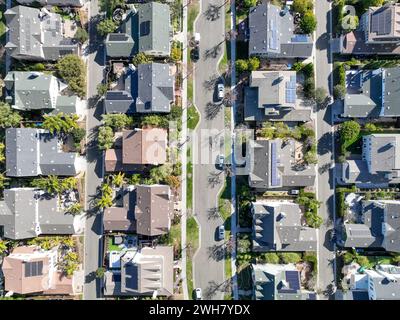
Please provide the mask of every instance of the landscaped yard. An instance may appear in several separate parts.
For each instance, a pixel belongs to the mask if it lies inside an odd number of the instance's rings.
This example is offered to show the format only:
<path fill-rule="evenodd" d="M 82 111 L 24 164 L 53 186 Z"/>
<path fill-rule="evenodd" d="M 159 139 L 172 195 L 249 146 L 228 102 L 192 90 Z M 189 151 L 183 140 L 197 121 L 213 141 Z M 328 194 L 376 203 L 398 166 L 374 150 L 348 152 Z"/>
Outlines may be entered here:
<path fill-rule="evenodd" d="M 192 265 L 193 256 L 197 249 L 199 244 L 199 231 L 197 223 L 193 216 L 187 219 L 187 227 L 186 231 L 187 237 L 187 262 L 186 266 L 187 270 L 187 282 L 189 298 L 193 297 L 192 296 L 193 290 L 193 263 Z"/>
<path fill-rule="evenodd" d="M 191 105 L 188 109 L 187 118 L 187 125 L 188 129 L 194 130 L 197 125 L 198 122 L 200 117 L 198 112 L 195 106 Z"/>
<path fill-rule="evenodd" d="M 113 244 L 113 239 L 114 238 L 110 237 L 108 239 L 107 247 L 107 251 L 121 251 L 121 248 L 117 245 Z"/>

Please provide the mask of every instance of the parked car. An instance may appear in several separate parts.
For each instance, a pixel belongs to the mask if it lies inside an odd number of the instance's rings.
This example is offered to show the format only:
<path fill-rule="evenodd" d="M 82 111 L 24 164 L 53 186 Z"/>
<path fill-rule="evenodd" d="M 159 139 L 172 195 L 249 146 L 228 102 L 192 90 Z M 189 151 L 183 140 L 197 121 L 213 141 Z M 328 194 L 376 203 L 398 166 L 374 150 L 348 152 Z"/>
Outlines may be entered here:
<path fill-rule="evenodd" d="M 296 189 L 292 189 L 292 191 L 291 189 L 289 193 L 292 195 L 299 195 L 300 190 Z"/>
<path fill-rule="evenodd" d="M 222 155 L 219 155 L 217 161 L 217 165 L 220 166 L 218 167 L 222 169 L 224 165 L 224 155 L 220 154 Z"/>
<path fill-rule="evenodd" d="M 192 49 L 190 55 L 191 55 L 191 59 L 193 62 L 197 62 L 198 61 L 200 57 L 199 48 L 197 45 L 196 47 Z"/>
<path fill-rule="evenodd" d="M 201 288 L 197 288 L 194 290 L 194 294 L 195 300 L 202 300 L 202 292 Z"/>
<path fill-rule="evenodd" d="M 217 86 L 218 99 L 221 101 L 224 97 L 224 85 L 221 83 L 220 82 Z"/>
<path fill-rule="evenodd" d="M 219 240 L 223 240 L 225 236 L 225 230 L 224 225 L 220 225 L 218 228 L 218 238 Z"/>

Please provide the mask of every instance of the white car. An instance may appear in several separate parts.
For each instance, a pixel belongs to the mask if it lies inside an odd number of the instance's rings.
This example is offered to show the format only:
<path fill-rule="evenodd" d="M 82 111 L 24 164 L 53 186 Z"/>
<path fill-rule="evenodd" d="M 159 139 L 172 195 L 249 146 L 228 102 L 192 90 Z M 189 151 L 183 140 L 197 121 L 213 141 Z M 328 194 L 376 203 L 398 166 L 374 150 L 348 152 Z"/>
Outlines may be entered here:
<path fill-rule="evenodd" d="M 224 225 L 220 225 L 218 228 L 218 239 L 220 240 L 224 240 L 225 236 L 225 230 Z"/>
<path fill-rule="evenodd" d="M 218 97 L 219 100 L 222 100 L 224 97 L 224 85 L 221 83 L 219 83 L 217 87 Z"/>
<path fill-rule="evenodd" d="M 194 291 L 195 300 L 201 300 L 202 298 L 202 292 L 201 288 L 196 288 Z"/>

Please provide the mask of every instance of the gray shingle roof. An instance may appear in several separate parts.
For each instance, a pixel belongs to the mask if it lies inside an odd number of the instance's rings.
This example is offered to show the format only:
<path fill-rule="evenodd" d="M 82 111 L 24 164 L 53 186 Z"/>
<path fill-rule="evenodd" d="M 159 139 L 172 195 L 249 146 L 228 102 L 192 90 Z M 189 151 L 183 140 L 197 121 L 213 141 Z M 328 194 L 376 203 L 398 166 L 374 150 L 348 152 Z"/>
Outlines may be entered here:
<path fill-rule="evenodd" d="M 77 113 L 77 106 L 79 99 L 77 96 L 61 96 L 60 94 L 67 86 L 54 76 L 38 72 L 23 72 L 13 71 L 8 73 L 5 79 L 6 92 L 7 100 L 11 102 L 13 108 L 20 110 L 44 110 L 49 111 L 51 110 L 58 113 L 62 112 L 66 114 L 70 114 Z"/>
<path fill-rule="evenodd" d="M 292 139 L 285 143 L 280 139 L 274 140 L 257 140 L 252 143 L 250 147 L 253 150 L 249 153 L 255 159 L 249 159 L 250 163 L 249 185 L 259 190 L 266 190 L 271 188 L 311 186 L 315 183 L 315 165 L 312 164 L 305 167 L 295 167 L 295 141 Z"/>
<path fill-rule="evenodd" d="M 75 6 L 79 7 L 83 5 L 87 0 L 16 0 L 21 4 L 25 4 L 30 5 L 38 2 L 43 6 L 47 5 L 58 6 Z"/>
<path fill-rule="evenodd" d="M 106 46 L 107 55 L 111 57 L 129 57 L 141 52 L 148 55 L 161 56 L 170 56 L 170 10 L 168 5 L 156 2 L 150 2 L 138 5 L 138 12 L 130 11 L 127 13 L 127 17 L 123 24 L 121 33 L 113 33 L 108 35 L 105 42 Z"/>
<path fill-rule="evenodd" d="M 10 128 L 6 130 L 6 168 L 8 176 L 22 177 L 45 175 L 75 176 L 78 172 L 75 164 L 77 157 L 77 153 L 65 153 L 59 150 L 58 142 L 58 138 L 41 129 L 25 128 Z"/>
<path fill-rule="evenodd" d="M 392 68 L 384 68 L 373 70 L 363 70 L 357 71 L 351 70 L 346 73 L 346 79 L 347 93 L 344 100 L 344 108 L 343 117 L 369 117 L 373 118 L 380 117 L 395 117 L 400 115 L 400 107 L 397 102 L 400 98 L 399 84 L 400 76 L 400 68 L 396 67 Z"/>
<path fill-rule="evenodd" d="M 267 3 L 263 3 L 255 7 L 250 8 L 249 19 L 249 31 L 250 35 L 249 44 L 249 55 L 259 55 L 271 58 L 293 57 L 294 58 L 306 58 L 312 55 L 313 44 L 311 38 L 307 36 L 294 34 L 294 27 L 293 18 L 289 12 L 282 16 L 280 7 Z"/>
<path fill-rule="evenodd" d="M 43 9 L 39 9 L 22 6 L 17 6 L 6 10 L 5 15 L 9 32 L 9 41 L 5 46 L 9 54 L 16 59 L 35 60 L 58 60 L 61 56 L 78 52 L 78 45 L 70 39 L 64 37 L 62 33 L 62 23 L 61 16 Z"/>
<path fill-rule="evenodd" d="M 362 211 L 363 219 L 357 223 L 345 224 L 345 247 L 368 248 L 382 248 L 391 252 L 400 252 L 400 221 L 399 217 L 400 207 L 400 202 L 392 200 L 374 200 L 370 201 L 362 201 Z"/>
<path fill-rule="evenodd" d="M 253 294 L 256 300 L 316 300 L 316 293 L 306 290 L 301 287 L 300 273 L 293 264 L 286 265 L 268 264 L 252 264 L 252 274 L 255 281 L 253 284 Z"/>
<path fill-rule="evenodd" d="M 252 203 L 253 221 L 253 251 L 261 252 L 274 251 L 312 251 L 317 249 L 317 233 L 316 229 L 308 227 L 302 225 L 301 220 L 302 213 L 298 204 L 289 202 L 266 201 L 264 202 L 256 202 Z"/>
<path fill-rule="evenodd" d="M 169 113 L 171 104 L 174 100 L 174 76 L 170 75 L 169 65 L 160 63 L 140 64 L 135 71 L 128 67 L 123 77 L 124 81 L 125 90 L 116 90 L 108 91 L 105 97 L 105 107 L 107 113 Z"/>
<path fill-rule="evenodd" d="M 58 202 L 58 198 L 43 194 L 43 191 L 31 188 L 14 188 L 4 190 L 4 200 L 0 201 L 0 226 L 2 226 L 4 231 L 4 237 L 15 240 L 31 238 L 35 237 L 40 234 L 74 234 L 73 221 L 74 217 L 65 213 L 59 209 Z"/>

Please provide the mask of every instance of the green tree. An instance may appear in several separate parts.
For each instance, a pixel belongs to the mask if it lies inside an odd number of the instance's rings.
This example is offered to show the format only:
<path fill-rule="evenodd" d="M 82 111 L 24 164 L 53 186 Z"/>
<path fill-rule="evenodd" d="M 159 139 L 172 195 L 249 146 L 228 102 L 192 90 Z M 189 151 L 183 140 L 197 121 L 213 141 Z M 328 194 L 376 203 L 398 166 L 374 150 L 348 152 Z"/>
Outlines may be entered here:
<path fill-rule="evenodd" d="M 114 140 L 114 134 L 112 128 L 107 126 L 102 126 L 99 128 L 98 137 L 98 146 L 100 150 L 105 150 L 109 149 L 113 146 Z"/>
<path fill-rule="evenodd" d="M 384 130 L 381 127 L 377 126 L 373 123 L 369 123 L 371 122 L 367 123 L 366 123 L 364 127 L 365 130 L 371 133 L 378 132 L 380 132 Z"/>
<path fill-rule="evenodd" d="M 243 2 L 242 2 L 244 7 L 246 8 L 250 8 L 256 6 L 257 2 L 257 0 L 243 0 Z"/>
<path fill-rule="evenodd" d="M 74 215 L 81 213 L 83 209 L 82 205 L 78 203 L 75 203 L 73 204 L 67 208 L 66 212 L 71 214 Z"/>
<path fill-rule="evenodd" d="M 366 256 L 356 255 L 356 261 L 361 267 L 368 268 L 370 263 L 369 262 L 368 258 Z"/>
<path fill-rule="evenodd" d="M 68 84 L 69 88 L 78 95 L 82 98 L 84 98 L 86 94 L 86 68 L 84 63 L 81 58 L 77 55 L 73 54 L 69 54 L 62 57 L 58 62 L 56 66 L 59 74 Z"/>
<path fill-rule="evenodd" d="M 109 15 L 107 16 L 111 16 L 111 15 L 117 7 L 124 6 L 126 1 L 127 0 L 99 0 L 99 4 L 100 10 L 103 12 L 105 12 Z"/>
<path fill-rule="evenodd" d="M 171 49 L 171 59 L 176 62 L 182 60 L 182 50 L 179 43 L 174 42 Z"/>
<path fill-rule="evenodd" d="M 173 169 L 171 164 L 165 164 L 152 168 L 150 171 L 150 178 L 156 183 L 165 182 L 167 177 L 171 175 L 172 175 L 172 171 Z"/>
<path fill-rule="evenodd" d="M 42 126 L 42 128 L 49 130 L 51 134 L 59 133 L 64 134 L 71 133 L 73 130 L 78 129 L 78 122 L 77 124 L 78 117 L 76 114 L 72 115 L 65 115 L 62 113 L 60 113 L 56 115 L 46 115 L 44 116 L 44 120 Z"/>
<path fill-rule="evenodd" d="M 248 71 L 249 67 L 249 65 L 247 64 L 249 64 L 247 60 L 239 59 L 235 61 L 235 63 L 237 71 L 240 73 L 247 71 Z"/>
<path fill-rule="evenodd" d="M 313 1 L 311 0 L 294 0 L 292 7 L 293 11 L 296 12 L 300 13 L 302 15 L 306 14 L 305 13 L 313 10 Z"/>
<path fill-rule="evenodd" d="M 251 57 L 250 59 L 249 57 L 248 63 L 248 67 L 249 71 L 253 71 L 257 70 L 260 66 L 260 62 L 259 58 L 255 57 Z"/>
<path fill-rule="evenodd" d="M 280 260 L 280 259 L 277 253 L 273 252 L 269 252 L 267 253 L 263 253 L 260 257 L 259 261 L 262 263 L 279 264 Z"/>
<path fill-rule="evenodd" d="M 144 53 L 140 52 L 134 56 L 132 60 L 132 63 L 136 66 L 140 65 L 141 64 L 146 64 L 151 62 L 152 61 L 151 57 L 145 55 Z"/>
<path fill-rule="evenodd" d="M 303 87 L 305 97 L 309 99 L 314 99 L 315 97 L 315 81 L 313 77 L 310 77 L 305 80 Z"/>
<path fill-rule="evenodd" d="M 57 194 L 61 191 L 61 187 L 59 179 L 54 175 L 49 175 L 51 176 L 38 178 L 31 182 L 31 186 L 35 188 L 41 189 L 50 194 Z"/>
<path fill-rule="evenodd" d="M 338 99 L 343 100 L 346 94 L 346 87 L 341 84 L 336 84 L 334 88 L 334 95 L 335 99 Z"/>
<path fill-rule="evenodd" d="M 275 132 L 275 128 L 273 126 L 271 122 L 264 122 L 262 125 L 262 130 L 261 128 L 260 133 L 261 137 L 262 137 L 266 139 L 273 139 L 274 137 Z"/>
<path fill-rule="evenodd" d="M 309 11 L 305 13 L 300 22 L 300 27 L 302 31 L 306 34 L 310 34 L 314 32 L 316 28 L 317 24 L 317 21 L 315 16 L 313 12 L 311 11 Z"/>
<path fill-rule="evenodd" d="M 290 137 L 291 133 L 289 128 L 288 125 L 283 122 L 277 122 L 274 124 L 275 130 L 275 137 L 277 138 L 284 139 Z"/>
<path fill-rule="evenodd" d="M 302 259 L 302 257 L 300 253 L 292 252 L 280 252 L 282 253 L 278 253 L 278 255 L 281 260 L 284 264 L 294 263 L 295 264 L 301 261 Z"/>
<path fill-rule="evenodd" d="M 0 128 L 17 127 L 19 127 L 22 118 L 19 113 L 11 109 L 10 105 L 6 103 L 0 102 Z"/>
<path fill-rule="evenodd" d="M 69 177 L 67 178 L 66 178 L 59 180 L 60 186 L 60 191 L 63 192 L 69 190 L 76 190 L 77 188 L 78 180 L 74 177 Z"/>
<path fill-rule="evenodd" d="M 96 278 L 98 278 L 102 279 L 104 277 L 106 270 L 104 267 L 99 267 L 96 271 Z"/>
<path fill-rule="evenodd" d="M 128 181 L 129 184 L 134 185 L 139 185 L 141 180 L 141 175 L 139 174 L 132 174 Z"/>
<path fill-rule="evenodd" d="M 99 97 L 101 97 L 105 96 L 108 90 L 108 84 L 104 83 L 101 83 L 97 85 L 97 93 Z"/>
<path fill-rule="evenodd" d="M 75 32 L 74 38 L 80 42 L 80 43 L 84 43 L 89 39 L 88 34 L 86 30 L 84 28 L 78 27 L 76 33 Z"/>
<path fill-rule="evenodd" d="M 153 114 L 151 115 L 147 115 L 143 117 L 141 121 L 141 125 L 144 127 L 153 127 L 168 128 L 169 124 L 169 122 L 168 117 Z"/>
<path fill-rule="evenodd" d="M 359 135 L 360 131 L 360 126 L 356 121 L 353 120 L 342 123 L 339 128 L 340 137 L 341 141 L 345 144 L 353 142 Z"/>
<path fill-rule="evenodd" d="M 328 94 L 326 89 L 322 87 L 317 87 L 315 91 L 315 100 L 317 104 L 323 104 L 325 102 L 328 95 Z"/>
<path fill-rule="evenodd" d="M 133 124 L 133 119 L 127 115 L 125 114 L 103 114 L 102 116 L 103 122 L 105 126 L 110 127 L 115 131 L 119 131 L 127 128 Z"/>
<path fill-rule="evenodd" d="M 82 128 L 78 127 L 79 128 L 74 128 L 71 130 L 71 134 L 74 141 L 74 143 L 80 143 L 86 136 L 86 130 Z"/>
<path fill-rule="evenodd" d="M 118 26 L 111 18 L 110 18 L 100 21 L 97 25 L 97 29 L 98 33 L 102 36 L 106 36 L 107 34 L 115 32 Z"/>
<path fill-rule="evenodd" d="M 7 244 L 6 240 L 4 240 L 0 239 L 0 257 L 5 254 L 5 253 L 7 249 Z"/>

